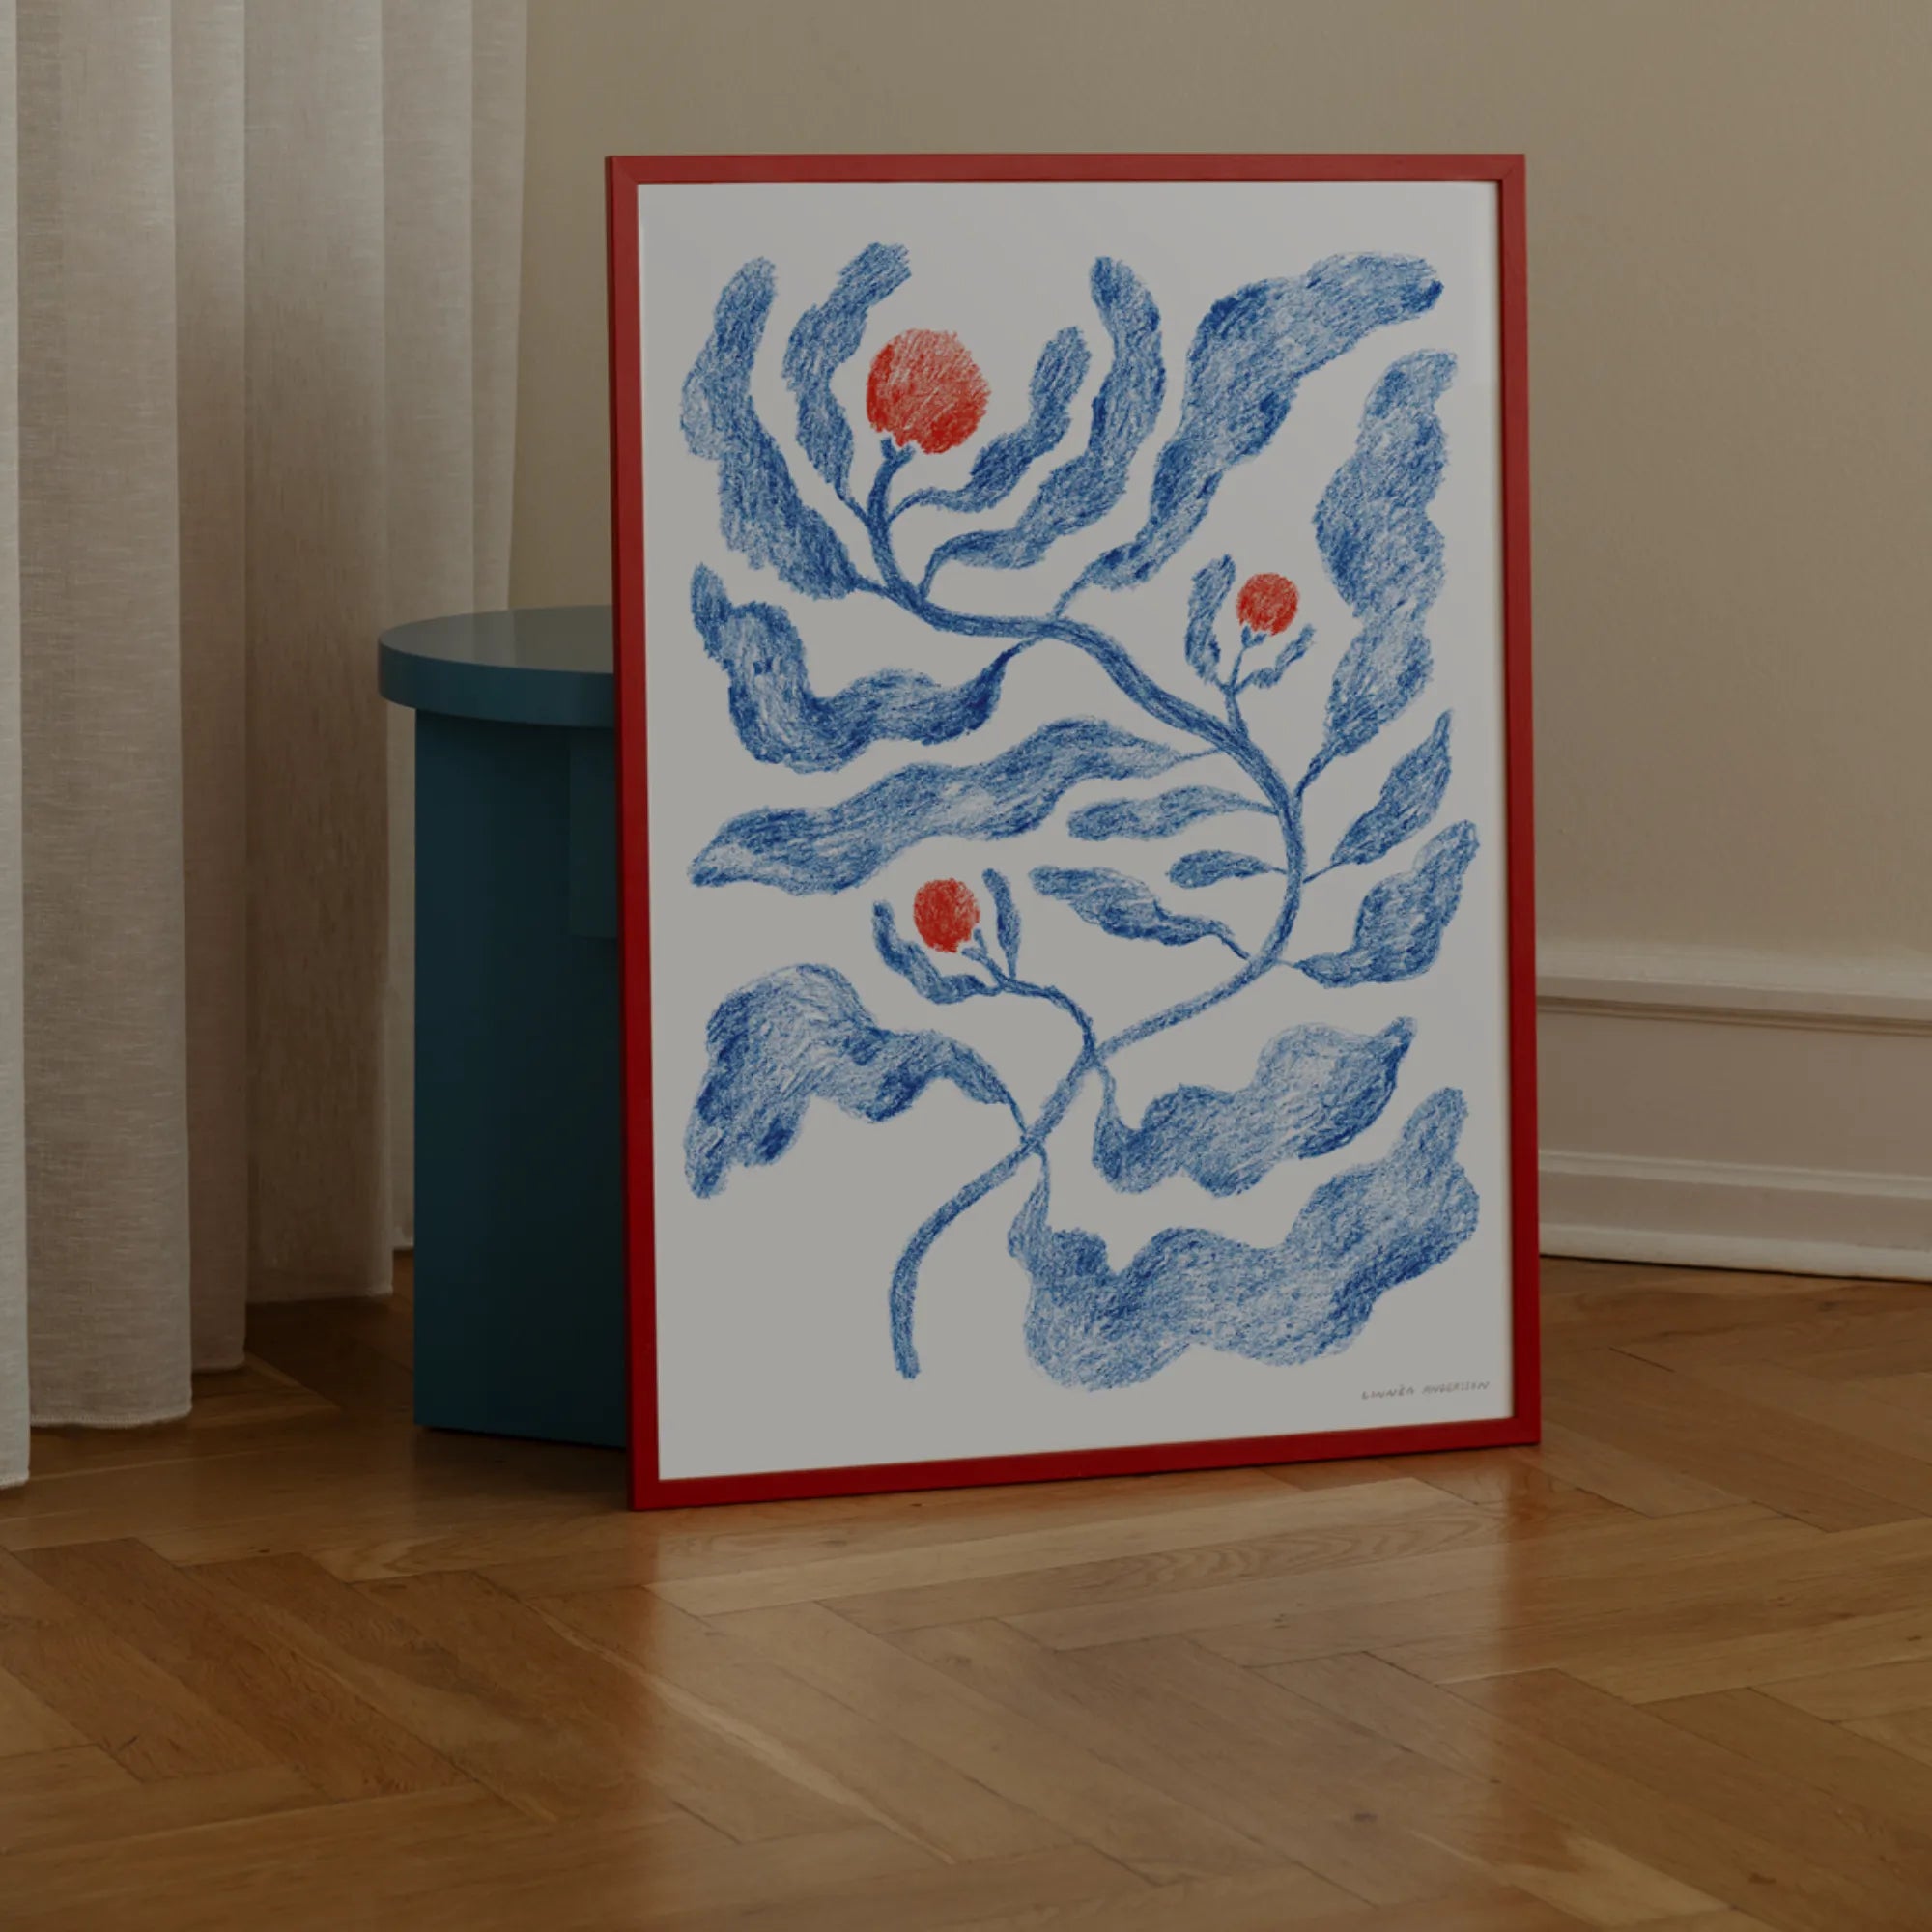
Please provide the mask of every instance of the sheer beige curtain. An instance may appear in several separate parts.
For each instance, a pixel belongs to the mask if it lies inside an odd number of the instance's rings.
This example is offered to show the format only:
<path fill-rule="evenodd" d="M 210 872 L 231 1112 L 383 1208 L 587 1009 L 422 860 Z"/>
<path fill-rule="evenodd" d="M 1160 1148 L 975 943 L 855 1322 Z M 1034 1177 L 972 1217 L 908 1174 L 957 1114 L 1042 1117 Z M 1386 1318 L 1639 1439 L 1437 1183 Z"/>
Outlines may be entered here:
<path fill-rule="evenodd" d="M 386 622 L 506 601 L 522 170 L 525 0 L 0 0 L 0 1487 L 26 1477 L 30 1424 L 130 1425 L 183 1414 L 191 1372 L 239 1362 L 248 1298 L 382 1293 L 394 1236 L 409 1226 L 407 1146 L 408 740 L 375 695 L 373 636 Z"/>

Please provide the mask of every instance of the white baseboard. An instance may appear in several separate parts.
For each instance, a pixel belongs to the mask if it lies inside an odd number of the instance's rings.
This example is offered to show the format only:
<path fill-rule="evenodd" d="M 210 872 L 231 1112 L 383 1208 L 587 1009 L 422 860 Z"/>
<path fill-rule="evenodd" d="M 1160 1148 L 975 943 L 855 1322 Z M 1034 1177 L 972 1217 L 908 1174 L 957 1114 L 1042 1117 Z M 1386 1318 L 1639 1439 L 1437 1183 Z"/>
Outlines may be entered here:
<path fill-rule="evenodd" d="M 1589 948 L 1546 945 L 1539 973 L 1543 1243 L 1549 1253 L 1733 1268 L 1932 1280 L 1932 964 L 1923 970 L 1686 950 Z"/>

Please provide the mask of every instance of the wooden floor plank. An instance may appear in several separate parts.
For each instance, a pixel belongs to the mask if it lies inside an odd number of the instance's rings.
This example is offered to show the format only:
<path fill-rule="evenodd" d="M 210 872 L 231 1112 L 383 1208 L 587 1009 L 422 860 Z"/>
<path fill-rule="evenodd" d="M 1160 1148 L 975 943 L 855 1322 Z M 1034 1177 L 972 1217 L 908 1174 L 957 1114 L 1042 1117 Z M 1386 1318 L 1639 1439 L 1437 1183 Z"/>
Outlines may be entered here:
<path fill-rule="evenodd" d="M 867 1717 L 771 1663 L 738 1636 L 695 1618 L 645 1590 L 623 1590 L 531 1600 L 534 1607 L 600 1646 L 631 1660 L 651 1683 L 682 1691 L 721 1728 L 753 1738 L 769 1756 L 793 1758 L 814 1768 L 818 1787 L 950 1860 L 1000 1859 L 1067 1841 L 1065 1832 Z"/>
<path fill-rule="evenodd" d="M 1788 1848 L 1773 1816 L 1747 1828 L 1695 1807 L 1689 1787 L 1673 1786 L 1666 1793 L 1625 1764 L 1606 1763 L 1503 1713 L 1470 1701 L 1470 1690 L 1522 1683 L 1515 1679 L 1451 1690 L 1408 1675 L 1380 1660 L 1360 1654 L 1268 1671 L 1314 1700 L 1338 1708 L 1416 1754 L 1472 1776 L 1484 1778 L 1653 1869 L 1741 1910 L 1752 1911 L 1781 1932 L 1901 1932 L 1890 1901 L 1871 1897 L 1858 1884 L 1866 1874 L 1862 1860 L 1841 1873 Z"/>
<path fill-rule="evenodd" d="M 1501 1511 L 1438 1503 L 1422 1505 L 1414 1514 L 1340 1513 L 1330 1524 L 1311 1522 L 1281 1536 L 1201 1545 L 1190 1542 L 1134 1556 L 1066 1563 L 958 1580 L 932 1582 L 858 1595 L 827 1598 L 848 1619 L 882 1632 L 999 1617 L 1016 1618 L 1054 1610 L 1171 1597 L 1248 1579 L 1323 1573 L 1540 1533 L 1543 1525 L 1527 1525 Z M 1321 1493 L 1323 1497 L 1376 1497 L 1388 1485 Z"/>
<path fill-rule="evenodd" d="M 0 1670 L 0 1762 L 14 1756 L 49 1753 L 86 1743 L 81 1733 L 12 1674 Z"/>
<path fill-rule="evenodd" d="M 1539 1737 L 1557 1741 L 1583 1758 L 1662 1792 L 1673 1793 L 1694 1814 L 1739 1830 L 1767 1834 L 1827 1873 L 1856 1870 L 1862 1908 L 1887 1914 L 1893 1925 L 1909 1925 L 1932 1891 L 1932 1819 L 1918 1832 L 1863 1807 L 1840 1792 L 1831 1805 L 1820 1805 L 1806 1785 L 1776 1765 L 1741 1754 L 1553 1671 L 1463 1686 L 1460 1693 Z"/>
<path fill-rule="evenodd" d="M 577 1820 L 540 1834 L 529 1827 L 491 1846 L 488 1859 L 477 1859 L 472 1847 L 453 1847 L 430 1864 L 393 1875 L 379 1923 L 406 1924 L 412 1932 L 473 1932 L 484 1926 L 611 1928 L 611 1932 L 653 1932 L 665 1925 L 735 1926 L 762 1912 L 816 1910 L 821 1900 L 848 1900 L 875 1882 L 929 1876 L 933 1861 L 903 1836 L 870 1824 L 727 1847 L 690 1837 L 688 1819 L 615 1829 L 600 1821 Z M 335 1932 L 342 1921 L 298 1911 L 286 1932 Z M 857 1932 L 864 1921 L 845 1919 Z"/>
<path fill-rule="evenodd" d="M 1767 1680 L 1778 1674 L 1768 1662 L 1759 1678 L 1742 1661 L 1749 1653 L 1773 1660 L 1817 1641 L 1846 1619 L 1882 1616 L 1922 1605 L 1932 1593 L 1932 1520 L 1916 1519 L 1825 1538 L 1774 1542 L 1759 1555 L 1733 1545 L 1660 1575 L 1638 1567 L 1626 1578 L 1540 1580 L 1502 1605 L 1434 1604 L 1424 1613 L 1440 1634 L 1404 1638 L 1385 1627 L 1375 1638 L 1377 1651 L 1415 1673 L 1442 1682 L 1547 1668 L 1562 1669 L 1599 1681 L 1599 1673 L 1618 1673 L 1652 1689 L 1625 1692 L 1636 1700 Z"/>
<path fill-rule="evenodd" d="M 321 1663 L 485 1788 L 532 1816 L 549 1821 L 615 1807 L 639 1823 L 670 1814 L 678 1808 L 636 1768 L 634 1752 L 604 1754 L 590 1749 L 548 1710 L 465 1663 L 419 1629 L 302 1556 L 273 1555 L 196 1569 L 192 1574 L 206 1586 L 243 1601 L 287 1650 Z"/>
<path fill-rule="evenodd" d="M 628 1771 L 736 1840 L 753 1840 L 852 1826 L 862 1821 L 838 1797 L 813 1787 L 793 1765 L 781 1766 L 758 1754 L 749 1742 L 705 1725 L 647 1685 L 638 1673 L 568 1636 L 526 1604 L 466 1573 L 440 1572 L 362 1587 L 376 1603 L 412 1624 L 479 1676 L 496 1685 L 553 1728 L 568 1735 L 586 1758 Z"/>
<path fill-rule="evenodd" d="M 1602 1349 L 1576 1358 L 1557 1358 L 1550 1378 L 1552 1396 L 1581 1426 L 1602 1431 L 1608 1439 L 1826 1530 L 1884 1522 L 1932 1510 L 1932 1464 L 1855 1441 L 1841 1434 L 1611 1349 Z"/>
<path fill-rule="evenodd" d="M 1474 1874 L 1456 1857 L 1382 1816 L 1373 1786 L 1396 1754 L 1372 1736 L 1333 1724 L 1321 1738 L 1304 1739 L 1295 1720 L 1268 1708 L 1266 1689 L 1204 1654 L 1172 1644 L 1151 1659 L 1146 1645 L 1125 1662 L 1099 1652 L 1054 1652 L 1007 1626 L 995 1623 L 908 1632 L 901 1640 L 913 1654 L 1016 1712 L 1037 1716 L 1095 1754 L 1151 1787 L 1206 1806 L 1254 1839 L 1357 1898 L 1381 1905 L 1440 1896 L 1468 1883 Z M 1209 1690 L 1200 1681 L 1210 1674 L 1221 1682 Z"/>
<path fill-rule="evenodd" d="M 1757 1690 L 1728 1690 L 1651 1705 L 1648 1714 L 1777 1773 L 1782 1778 L 1819 1793 L 1824 1804 L 1854 1804 L 1864 1811 L 1902 1824 L 1920 1835 L 1932 1834 L 1932 1768 L 1832 1722 L 1810 1716 Z"/>
<path fill-rule="evenodd" d="M 1205 1549 L 1246 1538 L 1329 1535 L 1339 1539 L 1390 1522 L 1448 1517 L 1474 1518 L 1478 1513 L 1418 1482 L 1407 1479 L 1317 1495 L 1273 1485 L 1266 1493 L 1227 1505 L 1116 1518 L 880 1553 L 860 1551 L 803 1564 L 659 1581 L 658 1594 L 695 1614 L 709 1616 L 782 1604 L 819 1602 L 971 1579 L 1005 1577 L 1096 1562 Z"/>
<path fill-rule="evenodd" d="M 1163 1888 L 1132 1898 L 1108 1898 L 1063 1911 L 1031 1912 L 992 1920 L 977 1920 L 959 1932 L 1276 1932 L 1291 1925 L 1297 1932 L 1575 1932 L 1580 1921 L 1521 1893 L 1472 1890 L 1460 1895 L 1385 1908 L 1370 1908 L 1357 1904 L 1336 1911 L 1330 1903 L 1305 1908 L 1294 1879 L 1265 1873 L 1253 1879 L 1202 1881 Z"/>
<path fill-rule="evenodd" d="M 612 1509 L 544 1515 L 509 1513 L 445 1533 L 379 1541 L 357 1537 L 313 1549 L 318 1562 L 349 1580 L 376 1580 L 443 1569 L 473 1570 L 513 1594 L 547 1596 L 803 1565 L 857 1552 L 876 1556 L 1148 1515 L 1169 1516 L 1244 1501 L 1267 1501 L 1281 1487 L 1266 1471 L 1235 1469 L 1183 1475 L 1101 1479 L 947 1492 L 943 1512 L 911 1509 L 900 1495 L 878 1494 L 696 1508 L 639 1516 Z"/>
<path fill-rule="evenodd" d="M 0 1820 L 10 1815 L 3 1807 L 17 1799 L 132 1789 L 139 1783 L 130 1773 L 97 1747 L 86 1745 L 0 1759 Z"/>
<path fill-rule="evenodd" d="M 1898 1753 L 1932 1766 L 1932 1711 L 1916 1709 L 1898 1713 L 1851 1720 L 1844 1727 L 1859 1736 L 1880 1744 Z"/>
<path fill-rule="evenodd" d="M 1767 1694 L 1819 1717 L 1840 1721 L 1932 1708 L 1932 1656 L 1918 1659 L 1828 1671 L 1818 1675 L 1789 1679 L 1765 1687 Z"/>
<path fill-rule="evenodd" d="M 1657 1923 L 1716 1907 L 1710 1895 L 1544 1810 L 1521 1792 L 1502 1792 L 1490 1781 L 1413 1759 L 1398 1767 L 1384 1784 L 1381 1803 L 1424 1836 L 1454 1851 L 1516 1892 L 1532 1896 L 1588 1925 L 1614 1928 Z M 1300 1668 L 1321 1670 L 1321 1662 Z"/>
<path fill-rule="evenodd" d="M 289 1766 L 330 1799 L 359 1799 L 433 1789 L 462 1782 L 462 1773 L 419 1739 L 362 1699 L 345 1680 L 308 1657 L 280 1645 L 242 1606 L 210 1593 L 189 1573 L 175 1568 L 137 1542 L 119 1542 L 43 1548 L 21 1556 L 24 1566 L 258 1743 L 273 1762 Z"/>
<path fill-rule="evenodd" d="M 1277 1651 L 1267 1661 L 1485 1627 L 1517 1610 L 1531 1615 L 1548 1598 L 1586 1600 L 1623 1578 L 1669 1577 L 1676 1566 L 1723 1547 L 1741 1559 L 1803 1548 L 1818 1535 L 1806 1526 L 1750 1505 L 1697 1517 L 1634 1518 L 1566 1526 L 1526 1544 L 1505 1541 L 1330 1571 L 1243 1581 L 1187 1592 L 1016 1616 L 1015 1626 L 1053 1647 L 1076 1648 L 1157 1636 L 1252 1630 L 1257 1645 Z"/>
<path fill-rule="evenodd" d="M 165 1924 L 169 1932 L 231 1932 L 239 1924 L 293 1925 L 305 1911 L 310 1924 L 368 1924 L 367 1912 L 382 1902 L 396 1877 L 455 1838 L 472 1858 L 475 1845 L 512 1816 L 497 1800 L 472 1786 L 319 1805 L 213 1823 L 198 1817 L 186 1825 L 129 1836 L 106 1859 L 96 1842 L 51 1847 L 9 1856 L 6 1867 L 7 1932 L 79 1932 L 79 1928 Z"/>
<path fill-rule="evenodd" d="M 649 1922 L 667 1932 L 699 1932 L 727 1925 L 735 1932 L 858 1932 L 858 1928 L 956 1928 L 1009 1919 L 1015 1912 L 1049 1921 L 1064 1910 L 1096 1911 L 1105 1915 L 1097 1923 L 1116 1923 L 1151 1891 L 1146 1883 L 1086 1846 L 1064 1846 L 903 1872 L 892 1872 L 803 1895 L 796 1892 L 724 1913 L 704 1909 L 654 1917 Z"/>
<path fill-rule="evenodd" d="M 1283 1862 L 1255 1839 L 1195 1805 L 1120 1770 L 1058 1729 L 981 1694 L 817 1605 L 787 1605 L 736 1613 L 723 1625 L 790 1672 L 957 1766 L 983 1783 L 1154 1882 L 1254 1870 Z"/>
<path fill-rule="evenodd" d="M 0 1552 L 0 1666 L 71 1727 L 71 1734 L 98 1745 L 141 1778 L 161 1779 L 269 1766 L 273 1756 L 262 1744 L 229 1721 L 168 1671 L 158 1666 L 13 1557 Z"/>
<path fill-rule="evenodd" d="M 1534 1453 L 1536 1463 L 1557 1478 L 1640 1515 L 1662 1516 L 1708 1511 L 1741 1503 L 1746 1498 L 1625 1449 L 1559 1420 L 1547 1420 L 1543 1441 Z"/>
<path fill-rule="evenodd" d="M 327 1798 L 291 1767 L 272 1767 L 73 1790 L 60 1785 L 0 1797 L 0 1852 L 8 1856 L 8 1872 L 14 1870 L 13 1860 L 24 1852 L 98 1847 L 119 1848 L 139 1840 L 196 1828 L 287 1812 L 318 1810 L 329 1804 Z"/>

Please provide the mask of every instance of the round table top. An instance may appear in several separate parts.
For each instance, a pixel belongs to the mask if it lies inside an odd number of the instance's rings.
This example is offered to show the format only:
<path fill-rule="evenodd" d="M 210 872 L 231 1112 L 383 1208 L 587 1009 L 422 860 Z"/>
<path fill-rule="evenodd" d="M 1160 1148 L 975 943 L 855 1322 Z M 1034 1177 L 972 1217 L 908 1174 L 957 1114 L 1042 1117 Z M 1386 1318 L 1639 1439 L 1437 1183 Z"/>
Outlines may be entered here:
<path fill-rule="evenodd" d="M 379 640 L 379 687 L 384 698 L 412 709 L 496 722 L 607 728 L 614 725 L 613 653 L 610 605 L 506 610 L 449 616 L 401 625 L 383 633 Z"/>

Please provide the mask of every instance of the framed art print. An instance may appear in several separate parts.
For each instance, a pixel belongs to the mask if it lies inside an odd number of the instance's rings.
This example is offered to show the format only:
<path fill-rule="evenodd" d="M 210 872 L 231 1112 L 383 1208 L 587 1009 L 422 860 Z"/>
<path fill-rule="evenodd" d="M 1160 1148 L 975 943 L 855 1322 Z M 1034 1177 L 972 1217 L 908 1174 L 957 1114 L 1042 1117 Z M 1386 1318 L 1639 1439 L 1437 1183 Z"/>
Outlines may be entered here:
<path fill-rule="evenodd" d="M 1518 156 L 1048 156 L 616 158 L 608 168 L 635 1502 L 647 1506 L 1523 1442 L 1538 1435 L 1522 166 Z"/>

